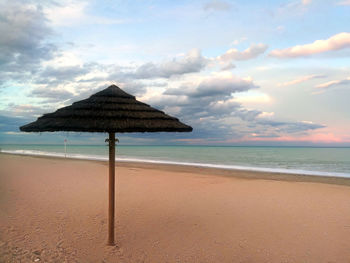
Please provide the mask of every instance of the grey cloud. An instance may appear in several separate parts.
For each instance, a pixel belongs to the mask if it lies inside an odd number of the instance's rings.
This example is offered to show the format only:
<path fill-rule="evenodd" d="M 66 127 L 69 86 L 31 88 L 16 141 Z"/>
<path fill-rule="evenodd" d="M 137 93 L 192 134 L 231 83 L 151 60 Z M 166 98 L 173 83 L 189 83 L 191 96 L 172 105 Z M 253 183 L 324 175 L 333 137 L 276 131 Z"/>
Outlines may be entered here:
<path fill-rule="evenodd" d="M 100 63 L 99 67 L 99 71 L 101 71 L 107 73 L 107 77 L 104 77 L 104 80 L 112 81 L 114 80 L 118 80 L 118 82 L 127 80 L 136 79 L 134 75 L 137 68 L 136 66 L 130 66 L 110 65 L 101 65 Z M 86 80 L 87 81 L 100 81 L 102 77 L 94 77 L 94 78 Z"/>
<path fill-rule="evenodd" d="M 69 105 L 77 101 L 85 99 L 89 97 L 93 94 L 98 92 L 104 89 L 108 86 L 114 83 L 104 82 L 92 82 L 90 83 L 84 83 L 84 85 L 82 85 L 79 83 L 74 87 L 75 95 L 71 97 L 66 101 L 65 100 L 65 105 Z"/>
<path fill-rule="evenodd" d="M 252 89 L 257 88 L 252 81 L 245 80 L 233 77 L 229 78 L 218 77 L 214 77 L 203 81 L 197 85 L 189 84 L 184 85 L 179 88 L 166 90 L 163 94 L 165 100 L 159 100 L 157 104 L 162 107 L 169 106 L 176 106 L 181 107 L 180 115 L 185 116 L 189 116 L 192 118 L 214 117 L 214 118 L 227 116 L 229 115 L 241 118 L 246 118 L 253 113 L 249 111 L 244 112 L 240 104 L 229 100 L 232 96 L 233 93 L 245 91 Z M 254 113 L 255 115 L 260 113 Z"/>
<path fill-rule="evenodd" d="M 242 120 L 245 121 L 251 121 L 255 120 L 258 115 L 262 112 L 258 110 L 250 110 L 243 108 L 241 104 L 237 102 L 227 100 L 229 101 L 215 101 L 209 104 L 206 111 L 205 110 L 205 114 L 202 113 L 202 115 L 208 117 L 212 116 L 216 119 L 219 119 L 231 116 L 232 117 L 237 117 Z"/>
<path fill-rule="evenodd" d="M 50 66 L 44 69 L 40 74 L 39 79 L 42 83 L 46 83 L 54 81 L 52 80 L 58 81 L 61 83 L 65 81 L 75 80 L 74 79 L 75 77 L 83 75 L 89 73 L 91 69 L 88 65 L 84 65 L 86 66 L 74 66 L 54 67 Z"/>
<path fill-rule="evenodd" d="M 50 83 L 42 87 L 35 88 L 30 92 L 31 97 L 38 98 L 42 99 L 42 103 L 64 102 L 65 105 L 69 105 L 76 101 L 88 98 L 88 97 L 97 92 L 107 87 L 112 84 L 116 84 L 122 88 L 127 92 L 137 96 L 143 95 L 146 91 L 147 87 L 154 85 L 163 85 L 164 83 L 160 82 L 156 82 L 146 83 L 134 81 L 121 82 L 107 81 L 94 81 L 90 82 L 83 82 L 85 83 L 78 82 L 74 85 L 70 85 L 70 87 L 74 92 L 68 90 L 61 86 L 53 85 Z"/>
<path fill-rule="evenodd" d="M 195 132 L 195 137 L 206 136 L 210 136 L 215 137 L 219 134 L 222 140 L 226 138 L 241 138 L 247 136 L 270 138 L 280 137 L 286 134 L 304 134 L 311 130 L 321 129 L 325 125 L 308 122 L 278 121 L 259 117 L 263 111 L 256 109 L 247 109 L 237 102 L 232 100 L 234 93 L 238 92 L 247 91 L 258 87 L 251 81 L 240 79 L 232 79 L 212 78 L 202 82 L 196 86 L 192 84 L 186 84 L 179 88 L 166 90 L 161 97 L 156 100 L 151 100 L 150 103 L 164 110 L 170 110 L 169 114 L 174 114 L 187 123 L 193 126 L 195 130 L 201 130 L 201 133 Z"/>
<path fill-rule="evenodd" d="M 224 102 L 220 102 L 222 103 L 214 102 L 208 105 L 208 108 L 209 106 L 211 112 L 215 114 L 215 116 L 221 115 L 219 116 L 225 116 L 240 109 L 241 107 L 241 105 L 239 103 L 231 101 L 228 101 Z"/>
<path fill-rule="evenodd" d="M 59 101 L 66 100 L 73 97 L 74 95 L 73 93 L 64 89 L 52 88 L 45 86 L 47 87 L 42 87 L 33 89 L 31 93 L 31 96 L 33 96 L 37 98 L 44 98 L 48 99 L 45 101 L 50 102 L 57 102 Z"/>
<path fill-rule="evenodd" d="M 188 86 L 184 85 L 179 88 L 169 89 L 164 92 L 165 95 L 183 95 L 194 98 L 207 97 L 211 97 L 226 98 L 230 97 L 234 93 L 245 91 L 252 89 L 258 88 L 252 81 L 236 78 L 229 78 L 215 77 L 207 80 L 202 81 L 197 87 L 189 85 Z"/>
<path fill-rule="evenodd" d="M 236 116 L 245 121 L 254 121 L 258 115 L 260 115 L 262 112 L 258 110 L 249 110 L 242 108 L 240 109 L 234 113 L 235 115 Z"/>
<path fill-rule="evenodd" d="M 292 133 L 305 132 L 305 131 L 318 129 L 327 127 L 324 125 L 315 123 L 307 122 L 287 122 L 283 121 L 265 120 L 260 120 L 256 123 L 258 124 L 266 126 L 275 127 L 279 132 Z"/>
<path fill-rule="evenodd" d="M 221 68 L 222 71 L 234 69 L 236 67 L 233 63 L 229 62 L 230 63 L 225 63 Z"/>
<path fill-rule="evenodd" d="M 208 63 L 208 59 L 203 57 L 198 49 L 193 49 L 185 55 L 179 58 L 174 58 L 170 60 L 160 63 L 147 62 L 138 66 L 131 66 L 109 65 L 95 65 L 95 67 L 99 67 L 99 70 L 104 72 L 108 75 L 103 78 L 99 77 L 86 80 L 80 80 L 80 82 L 99 81 L 103 80 L 107 81 L 118 80 L 118 82 L 129 82 L 136 79 L 139 80 L 149 80 L 157 78 L 162 78 L 166 79 L 170 78 L 174 76 L 180 76 L 186 74 L 199 72 L 205 68 Z"/>
<path fill-rule="evenodd" d="M 157 78 L 161 77 L 168 78 L 174 75 L 183 74 L 199 71 L 206 65 L 206 59 L 201 56 L 199 50 L 193 50 L 183 57 L 159 64 L 148 63 L 140 67 L 130 66 L 126 66 L 110 65 L 94 63 L 86 63 L 81 65 L 69 66 L 50 65 L 45 68 L 40 69 L 29 75 L 33 84 L 38 84 L 43 87 L 33 89 L 30 95 L 42 99 L 41 103 L 47 103 L 58 102 L 64 100 L 68 100 L 73 97 L 72 93 L 65 90 L 63 85 L 78 83 L 74 88 L 74 93 L 80 95 L 89 94 L 89 92 L 98 90 L 98 86 L 105 87 L 106 83 L 116 83 L 128 92 L 140 97 L 146 92 L 147 88 L 153 87 L 166 87 L 168 82 L 164 81 L 156 81 L 152 80 L 153 77 Z M 146 65 L 153 65 L 154 70 L 145 70 Z M 89 77 L 89 73 L 95 72 L 99 74 Z"/>
<path fill-rule="evenodd" d="M 163 95 L 155 97 L 154 97 L 148 100 L 148 104 L 149 103 L 154 106 L 159 108 L 172 107 L 180 107 L 182 108 L 188 106 L 190 103 L 190 101 L 188 97 L 184 96 L 176 96 Z"/>
<path fill-rule="evenodd" d="M 176 75 L 183 75 L 183 74 L 199 72 L 204 69 L 207 64 L 207 59 L 203 57 L 198 49 L 194 49 L 181 59 L 175 59 L 159 64 L 155 64 L 150 62 L 142 65 L 135 70 L 136 71 L 125 75 L 131 78 L 145 79 L 156 78 L 169 78 Z"/>
<path fill-rule="evenodd" d="M 124 80 L 118 82 L 111 80 L 106 80 L 104 81 L 97 81 L 82 83 L 78 83 L 74 88 L 75 95 L 70 96 L 70 98 L 68 93 L 67 95 L 69 99 L 65 102 L 68 105 L 76 101 L 88 98 L 90 96 L 95 93 L 104 89 L 110 85 L 115 84 L 127 92 L 133 95 L 138 96 L 142 96 L 146 92 L 148 87 L 163 87 L 167 85 L 167 82 L 157 81 L 148 81 L 146 82 L 142 81 Z"/>
<path fill-rule="evenodd" d="M 33 72 L 42 60 L 51 58 L 56 50 L 56 47 L 46 41 L 48 36 L 52 34 L 51 30 L 47 25 L 47 21 L 40 6 L 32 4 L 27 4 L 20 1 L 5 1 L 0 4 L 0 71 L 1 77 L 9 79 L 15 75 L 18 76 L 20 72 Z"/>
<path fill-rule="evenodd" d="M 111 71 L 110 65 L 105 65 L 97 63 L 92 62 L 90 63 L 85 63 L 81 65 L 59 66 L 61 65 L 52 66 L 48 66 L 44 68 L 39 71 L 34 75 L 33 82 L 37 84 L 45 84 L 56 85 L 70 82 L 79 83 L 91 83 L 105 81 L 109 81 L 115 77 L 114 72 L 115 65 Z M 94 72 L 94 71 L 106 73 L 107 76 L 95 76 L 87 78 L 88 74 Z M 81 76 L 81 79 L 76 79 Z"/>
<path fill-rule="evenodd" d="M 165 110 L 170 110 L 169 114 L 174 114 L 187 123 L 193 126 L 195 130 L 194 137 L 207 136 L 218 139 L 218 137 L 233 136 L 237 138 L 241 137 L 245 134 L 232 127 L 232 121 L 236 122 L 234 127 L 238 127 L 240 120 L 248 121 L 255 118 L 262 112 L 255 110 L 248 110 L 243 108 L 241 104 L 232 100 L 232 94 L 253 89 L 258 87 L 251 81 L 233 77 L 229 78 L 218 77 L 214 77 L 203 81 L 197 85 L 187 83 L 179 88 L 166 90 L 161 97 L 149 101 L 150 104 Z M 202 131 L 197 132 L 196 130 Z"/>
<path fill-rule="evenodd" d="M 28 122 L 28 119 L 24 118 L 16 117 L 10 117 L 2 115 L 0 115 L 0 132 L 17 131 L 19 131 L 19 126 L 23 125 Z"/>
<path fill-rule="evenodd" d="M 10 117 L 14 117 L 28 119 L 32 119 L 44 113 L 52 112 L 53 110 L 52 105 L 42 106 L 44 107 L 27 104 L 19 104 L 21 105 L 15 104 L 9 104 L 7 108 L 4 110 L 0 110 L 0 115 Z"/>
<path fill-rule="evenodd" d="M 249 130 L 249 134 L 255 138 L 276 138 L 288 134 L 288 135 L 293 134 L 306 135 L 309 131 L 323 128 L 327 127 L 325 125 L 314 123 L 308 122 L 294 121 L 280 121 L 265 119 L 256 118 L 251 120 L 247 126 Z"/>
<path fill-rule="evenodd" d="M 202 82 L 194 92 L 189 96 L 197 97 L 216 96 L 229 97 L 233 93 L 245 91 L 252 89 L 257 88 L 251 81 L 240 79 L 232 79 L 214 78 Z"/>
<path fill-rule="evenodd" d="M 141 96 L 145 94 L 148 88 L 155 88 L 166 87 L 168 84 L 168 82 L 164 81 L 144 80 L 133 80 L 128 79 L 124 80 L 121 80 L 117 82 L 115 82 L 111 80 L 110 79 L 111 83 L 115 83 L 122 88 L 122 89 L 131 94 L 137 96 Z"/>
<path fill-rule="evenodd" d="M 223 11 L 227 11 L 231 9 L 231 4 L 225 1 L 217 0 L 213 0 L 206 2 L 203 8 L 205 9 L 203 10 Z"/>
<path fill-rule="evenodd" d="M 136 96 L 140 96 L 144 94 L 146 91 L 146 85 L 144 83 L 140 82 L 130 81 L 131 82 L 123 83 L 121 86 L 125 91 Z"/>

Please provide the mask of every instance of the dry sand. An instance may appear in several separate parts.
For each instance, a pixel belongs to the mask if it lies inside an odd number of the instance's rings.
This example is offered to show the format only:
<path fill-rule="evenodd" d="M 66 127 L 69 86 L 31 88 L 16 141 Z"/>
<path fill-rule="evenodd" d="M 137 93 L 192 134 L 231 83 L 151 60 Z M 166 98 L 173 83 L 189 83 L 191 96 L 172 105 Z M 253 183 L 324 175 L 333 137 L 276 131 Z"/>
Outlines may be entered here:
<path fill-rule="evenodd" d="M 107 197 L 108 173 L 107 163 L 77 160 L 41 158 L 0 154 L 0 262 L 259 262 L 350 262 L 350 193 L 349 180 L 325 179 L 314 177 L 263 174 L 234 171 L 222 171 L 196 168 L 131 164 L 123 164 L 117 168 L 116 229 L 117 247 L 107 246 Z M 266 179 L 250 179 L 259 177 Z"/>

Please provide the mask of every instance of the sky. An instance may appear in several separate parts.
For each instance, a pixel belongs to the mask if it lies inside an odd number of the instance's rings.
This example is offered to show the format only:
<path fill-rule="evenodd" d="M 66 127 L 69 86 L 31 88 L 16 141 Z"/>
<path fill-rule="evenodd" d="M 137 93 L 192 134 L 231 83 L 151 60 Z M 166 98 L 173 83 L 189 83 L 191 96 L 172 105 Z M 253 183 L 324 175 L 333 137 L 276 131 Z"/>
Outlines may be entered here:
<path fill-rule="evenodd" d="M 139 100 L 179 118 L 183 122 L 193 127 L 193 133 L 117 134 L 122 144 L 229 145 L 336 146 L 350 146 L 350 0 L 293 0 L 287 1 L 235 0 L 172 1 L 64 0 L 57 1 L 1 0 L 0 8 L 0 144 L 62 143 L 65 137 L 72 144 L 103 144 L 106 134 L 60 133 L 24 133 L 19 131 L 19 126 L 34 121 L 40 116 L 84 98 L 113 84 L 136 96 Z"/>

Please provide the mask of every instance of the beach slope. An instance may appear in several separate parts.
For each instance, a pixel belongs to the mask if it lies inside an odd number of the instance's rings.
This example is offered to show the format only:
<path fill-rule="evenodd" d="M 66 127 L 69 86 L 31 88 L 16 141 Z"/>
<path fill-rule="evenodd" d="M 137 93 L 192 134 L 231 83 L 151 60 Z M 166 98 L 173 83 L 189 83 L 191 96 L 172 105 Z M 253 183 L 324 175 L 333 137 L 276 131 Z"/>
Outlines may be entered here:
<path fill-rule="evenodd" d="M 107 246 L 107 201 L 108 171 L 107 163 L 103 162 L 35 157 L 0 154 L 0 262 L 316 262 L 350 262 L 350 188 L 346 179 L 335 184 L 324 183 L 324 179 L 298 180 L 293 176 L 261 174 L 263 179 L 259 179 L 260 173 L 233 171 L 221 173 L 200 168 L 190 168 L 182 169 L 178 167 L 135 164 L 116 164 L 116 233 L 117 247 Z"/>

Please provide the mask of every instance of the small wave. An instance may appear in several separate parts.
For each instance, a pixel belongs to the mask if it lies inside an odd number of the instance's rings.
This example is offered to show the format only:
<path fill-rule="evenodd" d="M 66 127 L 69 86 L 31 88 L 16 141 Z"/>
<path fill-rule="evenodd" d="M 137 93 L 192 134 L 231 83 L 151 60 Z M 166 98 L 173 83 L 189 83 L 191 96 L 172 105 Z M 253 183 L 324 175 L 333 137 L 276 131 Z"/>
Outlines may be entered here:
<path fill-rule="evenodd" d="M 65 154 L 66 153 L 49 152 L 33 150 L 1 150 L 1 152 L 6 153 L 22 155 L 42 156 L 54 157 L 65 158 L 82 159 L 87 160 L 91 160 L 108 161 L 108 158 L 104 156 L 92 155 L 72 154 L 73 153 Z"/>
<path fill-rule="evenodd" d="M 186 162 L 168 161 L 160 160 L 144 159 L 125 157 L 117 157 L 115 161 L 124 162 L 130 162 L 149 163 L 171 165 L 192 166 L 196 167 L 211 168 L 233 170 L 238 170 L 260 172 L 280 173 L 285 174 L 294 174 L 303 175 L 318 176 L 335 177 L 350 178 L 350 174 L 345 173 L 341 173 L 320 171 L 313 171 L 298 169 L 273 168 L 259 167 L 255 167 L 235 165 L 215 164 L 206 163 Z M 39 151 L 33 150 L 1 150 L 1 152 L 5 153 L 22 155 L 43 156 L 63 158 L 68 158 L 88 160 L 108 161 L 108 157 L 99 155 L 92 155 L 74 154 L 70 153 L 65 155 L 64 153 L 50 152 Z"/>

